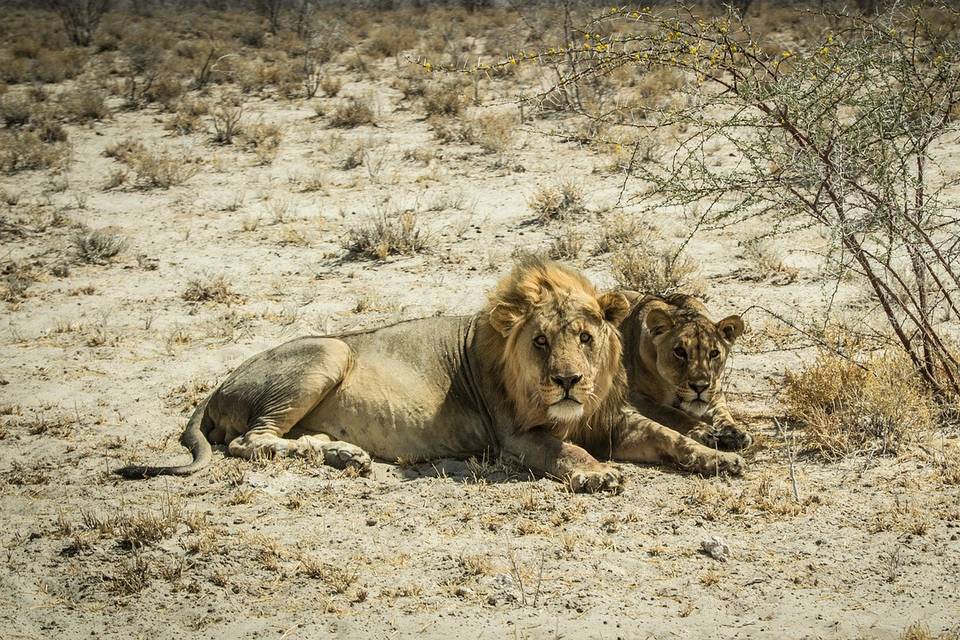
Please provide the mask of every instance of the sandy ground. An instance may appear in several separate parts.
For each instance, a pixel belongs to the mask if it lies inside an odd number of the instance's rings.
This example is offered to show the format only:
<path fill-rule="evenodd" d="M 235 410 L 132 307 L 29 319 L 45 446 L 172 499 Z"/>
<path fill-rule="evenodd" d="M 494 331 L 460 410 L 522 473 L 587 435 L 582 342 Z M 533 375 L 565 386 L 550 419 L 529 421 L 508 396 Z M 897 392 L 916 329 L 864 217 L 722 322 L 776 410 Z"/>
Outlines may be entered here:
<path fill-rule="evenodd" d="M 172 136 L 158 110 L 118 111 L 104 122 L 68 127 L 74 160 L 62 176 L 40 171 L 0 176 L 0 186 L 19 201 L 2 204 L 4 219 L 17 222 L 3 234 L 3 261 L 30 266 L 38 279 L 0 314 L 0 535 L 5 565 L 0 578 L 0 638 L 150 637 L 805 638 L 899 638 L 909 624 L 921 622 L 934 633 L 960 629 L 960 486 L 944 486 L 924 457 L 856 458 L 830 464 L 800 456 L 795 468 L 799 501 L 793 497 L 785 441 L 772 429 L 782 372 L 812 358 L 808 350 L 781 349 L 769 317 L 755 308 L 745 315 L 752 329 L 731 359 L 731 404 L 759 433 L 743 479 L 699 478 L 665 468 L 624 465 L 628 488 L 619 496 L 571 495 L 555 482 L 530 479 L 493 461 L 444 461 L 407 468 L 378 462 L 371 477 L 357 478 L 302 463 L 250 463 L 217 455 L 211 470 L 191 478 L 122 482 L 109 471 L 130 461 L 184 459 L 176 440 L 197 397 L 258 350 L 295 336 L 376 326 L 396 319 L 475 311 L 516 250 L 540 250 L 573 228 L 586 239 L 582 256 L 571 261 L 603 286 L 614 286 L 607 255 L 590 255 L 620 190 L 620 178 L 595 170 L 605 162 L 579 146 L 521 127 L 508 152 L 491 155 L 467 144 L 439 144 L 421 114 L 384 81 L 345 84 L 345 94 L 374 91 L 380 110 L 377 125 L 339 131 L 328 128 L 308 104 L 269 98 L 249 100 L 247 119 L 282 125 L 285 135 L 276 161 L 262 167 L 243 149 L 211 145 L 205 135 Z M 780 249 L 798 277 L 785 284 L 755 275 L 735 231 L 699 232 L 687 251 L 698 263 L 715 318 L 760 304 L 799 324 L 816 317 L 831 289 L 808 252 L 786 245 Z M 117 161 L 101 155 L 107 146 L 130 137 L 201 159 L 201 173 L 172 189 L 101 188 Z M 429 240 L 427 253 L 378 261 L 348 259 L 340 243 L 347 230 L 379 208 L 415 210 Z M 572 176 L 583 185 L 588 212 L 571 221 L 537 224 L 527 202 L 536 188 Z M 72 258 L 73 223 L 120 232 L 130 245 L 105 265 L 78 264 Z M 333 137 L 374 140 L 367 164 L 350 170 L 334 169 L 328 151 Z M 189 282 L 223 275 L 238 296 L 228 303 L 185 301 Z M 647 217 L 669 248 L 687 235 L 689 219 L 665 208 Z M 701 543 L 718 536 L 730 547 L 724 562 L 702 553 Z M 855 310 L 863 295 L 848 291 L 843 303 Z M 427 163 L 408 159 L 415 149 L 431 152 Z M 319 175 L 321 190 L 304 191 L 305 182 Z M 70 263 L 68 276 L 52 275 L 62 263 Z"/>

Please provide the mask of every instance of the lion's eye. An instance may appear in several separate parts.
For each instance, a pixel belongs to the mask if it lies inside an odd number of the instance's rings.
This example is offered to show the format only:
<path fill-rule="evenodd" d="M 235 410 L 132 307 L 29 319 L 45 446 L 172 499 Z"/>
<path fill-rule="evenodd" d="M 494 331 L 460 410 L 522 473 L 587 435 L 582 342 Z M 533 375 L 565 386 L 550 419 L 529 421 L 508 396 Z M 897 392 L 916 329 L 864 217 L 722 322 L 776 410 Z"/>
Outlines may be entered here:
<path fill-rule="evenodd" d="M 684 360 L 687 358 L 687 354 L 683 347 L 677 346 L 673 351 L 676 356 L 680 359 Z"/>
<path fill-rule="evenodd" d="M 583 331 L 580 335 L 580 342 L 584 344 L 590 344 L 593 340 L 593 336 L 589 333 Z"/>
<path fill-rule="evenodd" d="M 709 352 L 709 358 L 712 359 L 718 358 L 720 354 L 719 350 L 715 349 L 714 349 Z"/>
<path fill-rule="evenodd" d="M 547 346 L 548 342 L 546 337 L 543 335 L 539 335 L 534 338 L 534 344 L 538 347 L 542 348 Z"/>

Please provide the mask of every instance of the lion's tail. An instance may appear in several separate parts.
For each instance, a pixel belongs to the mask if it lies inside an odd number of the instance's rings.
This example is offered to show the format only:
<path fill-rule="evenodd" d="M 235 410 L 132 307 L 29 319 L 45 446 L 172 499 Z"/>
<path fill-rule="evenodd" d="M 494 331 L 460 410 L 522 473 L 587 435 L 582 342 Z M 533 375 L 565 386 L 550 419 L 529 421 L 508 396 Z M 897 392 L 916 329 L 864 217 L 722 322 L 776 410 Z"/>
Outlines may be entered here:
<path fill-rule="evenodd" d="M 207 434 L 211 423 L 206 410 L 212 394 L 197 406 L 180 438 L 180 443 L 189 450 L 192 456 L 192 462 L 184 465 L 174 466 L 150 466 L 132 465 L 118 469 L 114 472 L 128 479 L 135 479 L 165 475 L 185 476 L 195 473 L 208 465 L 212 457 L 212 448 L 207 438 Z"/>

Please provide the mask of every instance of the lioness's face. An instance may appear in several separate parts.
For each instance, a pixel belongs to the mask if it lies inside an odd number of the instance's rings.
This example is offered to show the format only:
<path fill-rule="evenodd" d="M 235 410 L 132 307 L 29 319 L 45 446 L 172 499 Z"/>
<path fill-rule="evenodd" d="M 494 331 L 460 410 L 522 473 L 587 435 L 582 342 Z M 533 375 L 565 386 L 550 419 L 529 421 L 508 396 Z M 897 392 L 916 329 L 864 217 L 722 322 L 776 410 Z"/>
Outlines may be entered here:
<path fill-rule="evenodd" d="M 653 335 L 653 341 L 656 348 L 656 365 L 658 374 L 673 387 L 675 396 L 674 405 L 691 414 L 699 416 L 706 412 L 715 394 L 720 388 L 728 354 L 735 339 L 742 333 L 744 326 L 739 316 L 730 316 L 716 323 L 701 315 L 693 317 L 672 317 L 666 312 L 656 309 L 649 312 L 646 321 L 647 326 Z"/>
<path fill-rule="evenodd" d="M 491 313 L 491 321 L 506 339 L 503 363 L 506 388 L 518 409 L 520 419 L 530 424 L 575 424 L 594 411 L 608 394 L 620 366 L 621 347 L 617 325 L 628 310 L 627 300 L 620 293 L 610 293 L 599 296 L 587 291 L 545 286 L 529 293 L 529 299 L 520 304 L 503 305 Z"/>

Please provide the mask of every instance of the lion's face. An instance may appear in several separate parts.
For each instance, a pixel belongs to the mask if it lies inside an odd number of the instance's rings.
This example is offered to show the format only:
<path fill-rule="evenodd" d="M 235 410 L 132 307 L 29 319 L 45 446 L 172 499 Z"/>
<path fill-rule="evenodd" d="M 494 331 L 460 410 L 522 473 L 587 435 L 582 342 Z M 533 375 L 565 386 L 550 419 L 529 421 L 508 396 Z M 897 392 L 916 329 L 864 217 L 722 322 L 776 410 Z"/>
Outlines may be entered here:
<path fill-rule="evenodd" d="M 505 339 L 501 360 L 505 386 L 524 426 L 549 425 L 570 427 L 592 414 L 607 396 L 620 369 L 621 344 L 616 326 L 628 310 L 628 303 L 620 293 L 598 295 L 588 281 L 577 273 L 553 263 L 538 263 L 535 268 L 525 267 L 504 282 L 491 299 L 490 323 Z"/>
<path fill-rule="evenodd" d="M 730 316 L 716 323 L 700 314 L 678 312 L 672 313 L 662 308 L 654 308 L 647 312 L 645 324 L 651 335 L 656 354 L 656 368 L 659 375 L 674 391 L 674 405 L 691 414 L 699 416 L 706 412 L 715 393 L 719 390 L 728 354 L 733 343 L 744 331 L 744 323 L 738 315 Z"/>

